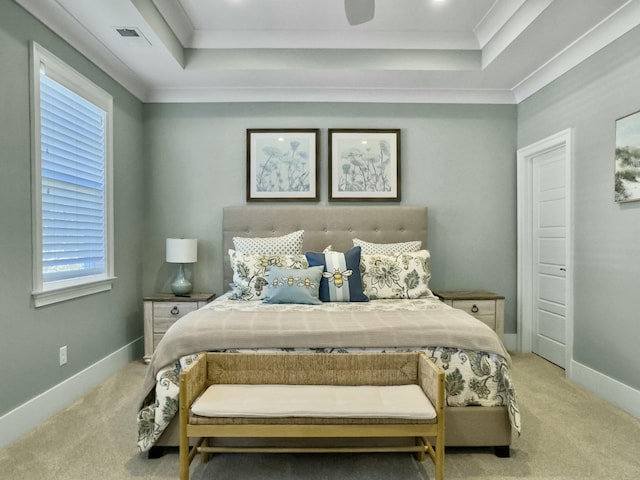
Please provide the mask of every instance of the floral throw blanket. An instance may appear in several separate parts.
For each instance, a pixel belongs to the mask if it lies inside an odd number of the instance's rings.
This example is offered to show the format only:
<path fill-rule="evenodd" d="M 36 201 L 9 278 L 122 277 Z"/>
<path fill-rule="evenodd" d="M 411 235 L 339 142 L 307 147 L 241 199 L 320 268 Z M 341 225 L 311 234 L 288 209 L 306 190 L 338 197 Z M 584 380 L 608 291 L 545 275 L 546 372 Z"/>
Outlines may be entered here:
<path fill-rule="evenodd" d="M 520 415 L 516 394 L 510 375 L 510 360 L 504 351 L 504 355 L 448 346 L 413 346 L 409 347 L 326 347 L 310 348 L 306 347 L 286 348 L 218 348 L 210 350 L 232 353 L 269 352 L 317 352 L 326 353 L 423 351 L 445 372 L 447 406 L 507 406 L 513 428 L 520 432 Z M 179 377 L 180 371 L 192 362 L 199 351 L 181 356 L 155 372 L 155 387 L 146 393 L 137 415 L 138 435 L 138 447 L 140 451 L 148 451 L 155 443 L 178 412 Z M 361 311 L 371 309 L 392 311 L 399 308 L 418 311 L 450 308 L 436 299 L 426 298 L 399 302 L 395 300 L 390 301 L 378 300 L 365 303 L 349 304 L 347 308 Z M 237 302 L 224 296 L 204 308 L 219 310 L 228 309 L 254 311 L 257 302 Z M 328 303 L 319 308 L 336 309 L 336 304 Z M 291 308 L 291 305 L 271 306 L 278 309 Z"/>

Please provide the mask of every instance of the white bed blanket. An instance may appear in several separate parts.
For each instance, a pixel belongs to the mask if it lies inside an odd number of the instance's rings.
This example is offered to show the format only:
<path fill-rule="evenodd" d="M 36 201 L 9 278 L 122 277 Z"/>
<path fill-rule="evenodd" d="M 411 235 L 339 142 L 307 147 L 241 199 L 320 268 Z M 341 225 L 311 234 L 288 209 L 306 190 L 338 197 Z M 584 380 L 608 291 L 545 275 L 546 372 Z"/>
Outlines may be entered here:
<path fill-rule="evenodd" d="M 437 346 L 492 353 L 502 356 L 509 362 L 510 357 L 499 338 L 488 326 L 461 310 L 452 308 L 434 298 L 410 300 L 381 300 L 347 303 L 329 302 L 320 306 L 315 305 L 265 304 L 257 301 L 251 302 L 234 301 L 225 296 L 201 309 L 185 316 L 169 328 L 153 355 L 143 388 L 145 397 L 153 387 L 159 370 L 188 354 L 203 351 L 227 349 L 278 348 L 347 348 L 414 347 Z"/>
<path fill-rule="evenodd" d="M 486 325 L 463 311 L 451 308 L 433 297 L 407 300 L 375 300 L 363 303 L 344 303 L 330 302 L 319 305 L 271 305 L 256 301 L 235 301 L 225 295 L 197 311 L 187 314 L 169 329 L 158 346 L 147 371 L 137 418 L 138 428 L 138 447 L 142 452 L 150 449 L 177 412 L 179 371 L 191 362 L 200 351 L 250 352 L 390 352 L 423 351 L 446 373 L 447 406 L 507 406 L 512 426 L 520 432 L 520 417 L 515 390 L 510 377 L 510 357 L 497 335 Z"/>

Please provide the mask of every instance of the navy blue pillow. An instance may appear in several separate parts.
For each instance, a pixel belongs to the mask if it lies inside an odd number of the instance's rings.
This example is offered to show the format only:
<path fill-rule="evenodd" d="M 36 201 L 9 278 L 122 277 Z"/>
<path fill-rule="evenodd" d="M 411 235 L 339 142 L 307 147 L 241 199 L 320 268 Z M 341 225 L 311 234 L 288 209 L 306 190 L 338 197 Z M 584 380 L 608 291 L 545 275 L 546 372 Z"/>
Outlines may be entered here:
<path fill-rule="evenodd" d="M 357 246 L 343 253 L 337 252 L 307 252 L 305 255 L 310 266 L 324 266 L 324 271 L 319 290 L 319 297 L 322 302 L 366 302 L 370 299 L 363 293 L 363 288 L 360 270 L 361 247 Z"/>

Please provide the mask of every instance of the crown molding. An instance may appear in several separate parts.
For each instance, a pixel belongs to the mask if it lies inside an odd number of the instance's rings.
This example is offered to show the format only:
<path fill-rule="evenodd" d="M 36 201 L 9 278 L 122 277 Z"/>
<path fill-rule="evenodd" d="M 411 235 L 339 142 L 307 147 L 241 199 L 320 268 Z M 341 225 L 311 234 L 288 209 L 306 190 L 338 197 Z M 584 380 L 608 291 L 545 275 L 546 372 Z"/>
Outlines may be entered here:
<path fill-rule="evenodd" d="M 609 16 L 523 80 L 512 89 L 516 103 L 521 102 L 552 82 L 606 46 L 640 25 L 640 0 L 630 0 Z"/>
<path fill-rule="evenodd" d="M 282 88 L 257 88 L 235 87 L 219 88 L 205 87 L 201 88 L 175 89 L 155 89 L 149 92 L 147 100 L 150 103 L 211 103 L 272 102 L 312 102 L 365 103 L 462 104 L 515 104 L 515 98 L 510 90 L 415 89 L 353 88 L 303 88 L 290 87 Z"/>

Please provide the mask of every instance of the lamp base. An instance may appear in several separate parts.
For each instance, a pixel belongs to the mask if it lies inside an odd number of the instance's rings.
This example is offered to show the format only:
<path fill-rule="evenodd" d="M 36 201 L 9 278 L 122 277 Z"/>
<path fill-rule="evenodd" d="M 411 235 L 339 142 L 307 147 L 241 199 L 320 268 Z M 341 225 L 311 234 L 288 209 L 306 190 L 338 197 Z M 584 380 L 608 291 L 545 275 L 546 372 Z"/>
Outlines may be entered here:
<path fill-rule="evenodd" d="M 186 278 L 184 274 L 184 265 L 180 263 L 178 273 L 175 280 L 171 285 L 171 289 L 174 295 L 179 296 L 189 296 L 193 288 L 191 283 Z"/>

